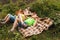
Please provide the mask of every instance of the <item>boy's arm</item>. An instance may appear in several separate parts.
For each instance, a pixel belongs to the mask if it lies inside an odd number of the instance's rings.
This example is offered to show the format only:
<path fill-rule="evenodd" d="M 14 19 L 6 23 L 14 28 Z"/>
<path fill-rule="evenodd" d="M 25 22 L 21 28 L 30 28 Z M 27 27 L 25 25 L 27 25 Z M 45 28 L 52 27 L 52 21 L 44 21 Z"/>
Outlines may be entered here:
<path fill-rule="evenodd" d="M 37 23 L 37 19 L 33 25 L 33 27 L 35 27 Z"/>
<path fill-rule="evenodd" d="M 24 23 L 22 19 L 21 15 L 18 15 L 22 24 Z"/>

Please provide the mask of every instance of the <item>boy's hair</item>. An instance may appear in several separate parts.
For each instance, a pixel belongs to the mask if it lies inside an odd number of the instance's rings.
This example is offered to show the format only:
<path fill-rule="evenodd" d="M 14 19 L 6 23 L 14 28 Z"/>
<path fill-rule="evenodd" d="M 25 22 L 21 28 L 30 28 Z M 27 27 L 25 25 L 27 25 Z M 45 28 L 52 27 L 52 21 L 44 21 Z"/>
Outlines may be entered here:
<path fill-rule="evenodd" d="M 23 13 L 23 10 L 21 9 L 19 10 L 18 10 L 15 12 L 17 16 L 19 13 Z"/>

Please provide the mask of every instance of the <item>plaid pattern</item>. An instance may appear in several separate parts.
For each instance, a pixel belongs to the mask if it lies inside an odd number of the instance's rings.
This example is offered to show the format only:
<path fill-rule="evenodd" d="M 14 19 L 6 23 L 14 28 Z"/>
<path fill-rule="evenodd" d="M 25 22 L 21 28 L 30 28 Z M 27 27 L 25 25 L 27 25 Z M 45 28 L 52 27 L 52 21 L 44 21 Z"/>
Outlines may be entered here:
<path fill-rule="evenodd" d="M 24 37 L 26 37 L 39 34 L 42 33 L 43 30 L 47 30 L 53 23 L 53 22 L 54 21 L 49 18 L 45 18 L 42 22 L 40 18 L 40 21 L 38 21 L 36 26 L 34 27 L 29 27 L 25 29 L 24 28 L 20 28 L 19 31 L 21 32 Z"/>

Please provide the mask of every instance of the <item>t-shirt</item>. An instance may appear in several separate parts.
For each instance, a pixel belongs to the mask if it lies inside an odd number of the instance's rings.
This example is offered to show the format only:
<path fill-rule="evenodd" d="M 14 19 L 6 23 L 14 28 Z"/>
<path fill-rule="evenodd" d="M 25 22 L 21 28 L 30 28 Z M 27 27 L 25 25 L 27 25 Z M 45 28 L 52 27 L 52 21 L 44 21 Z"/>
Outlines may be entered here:
<path fill-rule="evenodd" d="M 26 18 L 24 14 L 19 14 L 21 15 L 23 20 L 27 19 Z"/>
<path fill-rule="evenodd" d="M 25 22 L 28 26 L 32 26 L 34 24 L 35 20 L 34 19 L 29 17 L 29 18 L 26 19 Z"/>

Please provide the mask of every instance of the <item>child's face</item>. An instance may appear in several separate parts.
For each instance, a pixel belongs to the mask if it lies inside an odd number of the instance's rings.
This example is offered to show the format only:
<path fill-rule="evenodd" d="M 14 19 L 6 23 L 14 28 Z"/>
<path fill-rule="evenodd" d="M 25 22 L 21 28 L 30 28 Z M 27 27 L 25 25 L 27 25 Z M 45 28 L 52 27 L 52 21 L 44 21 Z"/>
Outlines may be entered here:
<path fill-rule="evenodd" d="M 38 16 L 35 14 L 33 14 L 32 17 L 35 18 Z"/>

